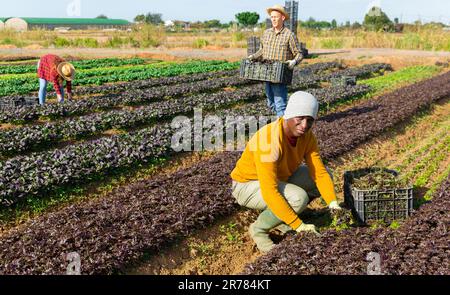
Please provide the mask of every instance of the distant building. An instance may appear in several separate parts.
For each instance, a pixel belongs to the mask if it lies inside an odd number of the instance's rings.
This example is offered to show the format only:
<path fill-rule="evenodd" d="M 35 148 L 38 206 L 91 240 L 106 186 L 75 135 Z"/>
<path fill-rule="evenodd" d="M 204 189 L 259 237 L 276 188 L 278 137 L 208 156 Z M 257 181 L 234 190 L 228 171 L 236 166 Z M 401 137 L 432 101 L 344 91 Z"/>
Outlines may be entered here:
<path fill-rule="evenodd" d="M 63 27 L 72 30 L 93 30 L 116 29 L 120 29 L 125 30 L 130 28 L 132 24 L 128 20 L 114 19 L 106 19 L 96 18 L 92 19 L 86 18 L 22 18 L 12 17 L 10 18 L 0 18 L 4 23 L 4 27 L 19 31 L 24 31 L 36 29 L 52 30 Z"/>
<path fill-rule="evenodd" d="M 170 20 L 168 20 L 164 22 L 164 26 L 167 27 L 172 27 L 176 24 L 172 21 Z"/>
<path fill-rule="evenodd" d="M 14 30 L 19 31 L 27 31 L 28 27 L 28 23 L 23 19 L 19 18 L 8 18 L 5 23 L 5 28 Z"/>

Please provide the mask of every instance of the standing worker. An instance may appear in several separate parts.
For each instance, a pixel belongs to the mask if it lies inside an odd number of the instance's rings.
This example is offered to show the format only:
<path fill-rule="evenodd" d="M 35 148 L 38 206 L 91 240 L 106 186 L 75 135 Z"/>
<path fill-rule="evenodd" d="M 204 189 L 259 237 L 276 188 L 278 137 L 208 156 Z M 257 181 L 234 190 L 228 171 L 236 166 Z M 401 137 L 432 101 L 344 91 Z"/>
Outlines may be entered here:
<path fill-rule="evenodd" d="M 251 60 L 256 60 L 262 57 L 263 60 L 273 60 L 287 62 L 289 69 L 293 70 L 295 66 L 300 63 L 303 58 L 298 40 L 295 34 L 290 30 L 284 26 L 284 22 L 289 20 L 289 15 L 281 5 L 276 5 L 267 9 L 268 14 L 271 18 L 272 24 L 272 28 L 265 31 L 262 38 L 260 50 L 248 57 Z M 282 117 L 286 108 L 288 91 L 287 84 L 266 82 L 265 88 L 269 107 L 278 117 Z"/>
<path fill-rule="evenodd" d="M 58 56 L 51 54 L 47 54 L 40 59 L 38 63 L 38 75 L 40 84 L 39 95 L 39 104 L 44 106 L 47 92 L 47 85 L 49 81 L 51 81 L 57 94 L 58 102 L 64 102 L 64 89 L 63 82 L 66 81 L 67 93 L 67 97 L 69 100 L 72 99 L 72 95 L 71 82 L 74 78 L 75 74 L 75 68 L 71 63 L 65 62 L 65 60 Z"/>
<path fill-rule="evenodd" d="M 331 174 L 324 165 L 320 157 L 317 140 L 311 129 L 318 113 L 318 101 L 314 96 L 306 92 L 298 91 L 290 97 L 284 116 L 274 122 L 263 127 L 252 136 L 231 174 L 233 196 L 241 206 L 262 211 L 255 222 L 249 226 L 250 235 L 261 252 L 268 252 L 274 245 L 269 236 L 269 231 L 275 227 L 284 233 L 291 230 L 312 232 L 318 234 L 314 225 L 303 223 L 298 216 L 313 198 L 322 196 L 330 209 L 340 210 L 342 208 L 338 205 Z"/>

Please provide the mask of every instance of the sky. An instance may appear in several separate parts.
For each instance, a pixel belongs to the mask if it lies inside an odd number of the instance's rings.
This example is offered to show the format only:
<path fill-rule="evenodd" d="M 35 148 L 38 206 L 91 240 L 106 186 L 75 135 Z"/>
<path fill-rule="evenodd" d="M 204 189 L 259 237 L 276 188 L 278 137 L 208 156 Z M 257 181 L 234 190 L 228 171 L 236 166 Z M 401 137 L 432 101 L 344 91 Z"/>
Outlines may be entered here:
<path fill-rule="evenodd" d="M 265 9 L 275 4 L 280 4 L 284 5 L 284 1 L 276 0 L 162 0 L 32 0 L 0 0 L 0 17 L 80 17 L 89 18 L 104 14 L 110 18 L 126 19 L 132 21 L 136 15 L 149 12 L 162 14 L 164 20 L 203 21 L 213 19 L 218 19 L 222 22 L 227 22 L 235 20 L 235 14 L 244 11 L 254 11 L 260 14 L 260 23 L 266 16 Z M 397 16 L 401 22 L 412 22 L 419 20 L 425 22 L 436 21 L 450 24 L 450 0 L 299 0 L 299 19 L 305 20 L 312 16 L 317 20 L 323 20 L 330 21 L 335 18 L 339 23 L 358 21 L 362 22 L 365 14 L 371 6 L 379 6 L 392 20 Z"/>

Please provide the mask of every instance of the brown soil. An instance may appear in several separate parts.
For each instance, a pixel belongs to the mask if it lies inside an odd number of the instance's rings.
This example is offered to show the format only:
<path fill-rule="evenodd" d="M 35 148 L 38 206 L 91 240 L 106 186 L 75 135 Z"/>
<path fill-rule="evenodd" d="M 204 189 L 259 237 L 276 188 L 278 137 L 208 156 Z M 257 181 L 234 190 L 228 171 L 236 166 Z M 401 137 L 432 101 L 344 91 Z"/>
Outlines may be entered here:
<path fill-rule="evenodd" d="M 3 123 L 5 124 L 0 124 L 0 130 L 6 130 L 13 129 L 19 127 L 16 125 L 11 124 L 7 123 Z"/>
<path fill-rule="evenodd" d="M 24 48 L 24 49 L 35 50 L 39 50 L 44 48 L 44 47 L 38 44 L 33 44 L 29 45 L 25 47 Z"/>
<path fill-rule="evenodd" d="M 242 270 L 242 266 L 250 261 L 254 261 L 260 254 L 255 247 L 247 233 L 249 225 L 253 222 L 257 215 L 256 212 L 249 210 L 242 210 L 237 213 L 222 220 L 211 227 L 199 230 L 188 238 L 177 243 L 159 253 L 158 256 L 153 256 L 139 266 L 130 270 L 127 274 L 186 275 L 237 274 Z"/>
<path fill-rule="evenodd" d="M 33 213 L 32 211 L 22 208 L 18 216 L 11 212 L 12 216 L 4 220 L 0 220 L 0 238 L 3 233 L 8 231 L 12 228 L 19 226 L 40 215 L 55 212 L 69 205 L 84 202 L 91 199 L 103 197 L 116 188 L 137 181 L 150 178 L 156 175 L 168 175 L 180 169 L 192 166 L 195 162 L 203 161 L 213 156 L 213 153 L 209 152 L 204 152 L 200 153 L 188 153 L 176 154 L 168 161 L 157 167 L 141 167 L 138 171 L 132 172 L 128 175 L 124 177 L 115 178 L 100 182 L 94 182 L 88 185 L 83 192 L 82 197 L 76 193 L 72 195 L 67 196 L 66 201 L 57 203 L 46 208 L 44 213 Z M 57 146 L 59 148 L 63 148 L 64 146 L 76 144 L 78 141 L 66 141 Z M 14 211 L 13 207 L 10 211 Z"/>
<path fill-rule="evenodd" d="M 35 55 L 40 56 L 47 53 L 52 53 L 65 56 L 71 55 L 76 51 L 78 56 L 83 58 L 118 57 L 125 57 L 138 56 L 166 60 L 203 59 L 207 60 L 216 59 L 225 59 L 231 61 L 236 61 L 245 57 L 247 52 L 246 48 L 225 48 L 208 46 L 202 49 L 184 48 L 160 48 L 138 49 L 118 49 L 96 48 L 61 48 L 41 49 L 19 48 L 4 45 L 0 47 L 0 56 L 26 56 Z M 404 50 L 377 48 L 360 48 L 358 49 L 330 50 L 311 50 L 311 54 L 319 54 L 319 61 L 340 59 L 348 61 L 352 60 L 356 63 L 387 62 L 391 63 L 396 69 L 410 65 L 425 64 L 433 64 L 437 61 L 450 61 L 450 52 L 439 52 L 408 50 Z"/>

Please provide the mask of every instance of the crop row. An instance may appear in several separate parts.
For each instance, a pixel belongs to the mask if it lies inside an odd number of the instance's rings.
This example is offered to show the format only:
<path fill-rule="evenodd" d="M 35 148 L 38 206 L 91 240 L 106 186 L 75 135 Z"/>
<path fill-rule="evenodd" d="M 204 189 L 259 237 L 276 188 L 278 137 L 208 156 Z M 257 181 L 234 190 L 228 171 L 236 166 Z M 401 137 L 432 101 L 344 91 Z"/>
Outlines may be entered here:
<path fill-rule="evenodd" d="M 128 65 L 141 65 L 145 63 L 145 60 L 140 58 L 123 59 L 115 58 L 107 58 L 103 59 L 94 59 L 77 61 L 71 62 L 77 70 L 83 70 L 96 68 L 121 66 Z M 37 72 L 36 65 L 0 65 L 0 75 L 5 74 L 17 74 L 33 73 Z"/>
<path fill-rule="evenodd" d="M 326 78 L 327 81 L 331 81 L 331 79 L 336 78 L 342 76 L 354 76 L 360 79 L 371 78 L 372 73 L 378 73 L 382 74 L 387 71 L 391 71 L 393 70 L 391 65 L 390 64 L 382 63 L 377 63 L 373 64 L 370 64 L 364 65 L 360 67 L 348 68 L 341 71 L 340 72 L 330 73 Z"/>
<path fill-rule="evenodd" d="M 307 92 L 311 93 L 319 100 L 320 106 L 320 111 L 326 112 L 329 105 L 333 105 L 338 102 L 358 98 L 370 92 L 372 87 L 362 84 L 361 85 L 351 86 L 333 86 L 325 88 L 315 88 L 304 90 Z M 241 107 L 231 109 L 219 110 L 215 113 L 220 117 L 224 118 L 228 116 L 270 116 L 271 114 L 267 106 L 266 100 L 248 103 Z"/>
<path fill-rule="evenodd" d="M 279 275 L 332 274 L 367 274 L 371 262 L 374 257 L 369 258 L 370 253 L 378 255 L 380 263 L 375 270 L 378 274 L 417 275 L 423 275 L 450 274 L 450 254 L 448 225 L 450 224 L 450 176 L 442 184 L 440 189 L 434 196 L 432 202 L 424 205 L 398 229 L 384 228 L 373 231 L 369 228 L 363 228 L 340 231 L 327 231 L 319 238 L 306 234 L 291 236 L 278 245 L 269 253 L 246 267 L 244 273 L 249 274 Z"/>
<path fill-rule="evenodd" d="M 13 122 L 17 121 L 28 122 L 35 120 L 41 116 L 56 118 L 67 116 L 80 115 L 91 112 L 96 109 L 99 110 L 104 110 L 109 108 L 126 104 L 134 104 L 145 103 L 166 96 L 173 96 L 184 95 L 195 92 L 205 91 L 219 87 L 250 84 L 251 82 L 246 80 L 242 80 L 237 77 L 229 77 L 215 82 L 215 79 L 198 82 L 192 85 L 189 83 L 171 86 L 164 86 L 142 90 L 138 89 L 131 89 L 123 93 L 117 94 L 111 94 L 79 100 L 67 101 L 63 104 L 48 104 L 44 106 L 28 106 L 0 111 L 0 122 L 5 123 Z M 308 66 L 296 73 L 291 90 L 298 89 L 304 87 L 310 87 L 319 82 L 327 78 L 329 74 L 320 75 L 320 72 L 333 66 L 332 62 L 325 64 Z M 373 69 L 365 69 L 369 71 Z M 228 81 L 229 85 L 225 85 Z"/>
<path fill-rule="evenodd" d="M 240 70 L 229 70 L 227 71 L 205 73 L 199 73 L 192 75 L 182 75 L 171 77 L 164 77 L 157 79 L 142 80 L 98 86 L 78 87 L 75 90 L 77 95 L 88 94 L 107 93 L 123 91 L 131 89 L 142 89 L 157 86 L 172 85 L 182 83 L 201 81 L 202 80 L 218 78 L 228 76 L 238 75 Z M 323 63 L 317 63 L 301 67 L 295 69 L 294 76 L 298 76 L 315 74 L 329 70 L 342 68 L 342 64 L 335 62 L 325 62 Z"/>
<path fill-rule="evenodd" d="M 112 82 L 125 81 L 141 80 L 158 77 L 164 77 L 205 72 L 237 69 L 238 63 L 233 63 L 214 61 L 206 61 L 204 62 L 192 62 L 181 64 L 169 65 L 162 67 L 158 67 L 154 65 L 149 65 L 118 69 L 112 69 L 78 73 L 76 78 L 71 84 L 75 86 L 80 85 L 89 85 L 94 84 L 99 85 Z M 39 90 L 39 84 L 37 79 L 25 77 L 21 78 L 0 79 L 0 96 L 15 94 L 23 94 Z M 49 89 L 52 89 L 49 84 Z"/>
<path fill-rule="evenodd" d="M 81 86 L 74 88 L 74 95 L 80 95 L 117 92 L 124 91 L 131 89 L 143 89 L 158 86 L 171 85 L 183 83 L 200 81 L 202 80 L 218 78 L 228 76 L 239 75 L 239 70 L 226 70 L 228 71 L 202 72 L 193 74 L 173 76 L 174 77 L 163 77 L 144 80 L 139 80 L 110 84 L 85 86 Z M 307 75 L 321 72 L 333 69 L 338 69 L 342 68 L 342 64 L 335 62 L 325 62 L 323 63 L 317 63 L 305 66 L 301 68 L 297 68 L 294 73 L 294 76 L 303 75 Z M 23 96 L 12 95 L 3 97 L 6 99 L 11 99 L 20 98 Z M 49 95 L 54 95 L 53 88 L 49 93 Z"/>
<path fill-rule="evenodd" d="M 2 205 L 8 205 L 26 195 L 30 196 L 39 192 L 42 193 L 66 185 L 89 181 L 96 176 L 107 172 L 113 169 L 126 167 L 131 164 L 161 157 L 167 154 L 170 144 L 170 126 L 162 125 L 155 128 L 148 128 L 135 132 L 105 138 L 77 145 L 72 145 L 62 149 L 58 149 L 50 152 L 38 153 L 28 156 L 14 158 L 4 162 L 0 162 L 0 184 L 3 196 L 11 196 L 2 199 Z"/>
<path fill-rule="evenodd" d="M 73 89 L 73 95 L 78 97 L 76 99 L 84 99 L 89 97 L 82 97 L 82 95 L 104 94 L 108 94 L 127 91 L 133 89 L 146 89 L 159 86 L 166 86 L 199 81 L 234 76 L 238 75 L 238 70 L 227 70 L 225 71 L 218 71 L 198 73 L 185 75 L 181 75 L 170 77 L 163 77 L 144 80 L 140 80 L 125 82 L 92 86 L 80 86 Z M 24 98 L 24 95 L 9 95 L 0 98 L 0 100 L 17 99 Z M 53 90 L 46 92 L 50 95 L 55 95 L 55 91 Z M 7 111 L 14 111 L 12 109 Z"/>
<path fill-rule="evenodd" d="M 199 107 L 212 108 L 241 101 L 254 99 L 260 96 L 260 87 L 250 86 L 234 92 L 221 92 L 213 94 L 203 94 L 189 97 L 189 99 L 183 98 L 158 102 L 152 104 L 135 110 L 120 110 L 98 113 L 67 120 L 62 122 L 55 122 L 8 130 L 0 133 L 0 155 L 12 155 L 27 151 L 35 147 L 65 139 L 71 139 L 89 136 L 110 129 L 115 129 L 130 128 L 178 114 L 187 113 L 191 112 L 194 107 Z"/>
<path fill-rule="evenodd" d="M 17 121 L 30 122 L 37 119 L 41 116 L 50 117 L 54 119 L 64 117 L 84 114 L 92 112 L 95 110 L 106 110 L 117 106 L 143 104 L 151 102 L 168 97 L 175 97 L 216 90 L 228 86 L 237 86 L 251 84 L 249 81 L 243 80 L 236 76 L 228 77 L 202 81 L 195 83 L 187 83 L 171 86 L 162 86 L 144 90 L 140 89 L 132 89 L 122 93 L 97 96 L 78 100 L 68 101 L 63 104 L 49 104 L 42 106 L 32 106 L 5 110 L 0 113 L 0 121 L 5 122 L 12 122 Z M 191 98 L 187 97 L 186 101 Z"/>
<path fill-rule="evenodd" d="M 188 67 L 204 65 L 206 66 L 213 65 L 226 64 L 226 61 L 190 61 L 192 62 L 180 63 L 173 63 L 163 62 L 125 67 L 97 68 L 79 71 L 77 71 L 76 80 L 77 81 L 73 81 L 74 85 L 77 85 L 78 81 L 88 78 L 93 78 L 108 75 L 127 74 L 139 73 L 147 71 L 152 69 L 171 68 Z M 0 75 L 0 82 L 6 85 L 19 85 L 23 83 L 27 83 L 31 81 L 31 78 L 36 78 L 36 73 L 29 73 L 31 74 L 13 75 Z"/>
<path fill-rule="evenodd" d="M 51 127 L 45 126 L 32 127 L 33 133 L 16 133 L 16 138 L 6 138 L 2 143 L 7 153 L 16 149 L 26 150 L 40 144 L 49 143 L 65 138 L 72 138 L 90 135 L 109 128 L 122 128 L 145 123 L 176 113 L 185 113 L 191 111 L 196 106 L 211 109 L 244 100 L 250 100 L 262 95 L 252 87 L 247 87 L 243 92 L 212 96 L 206 95 L 198 97 L 198 101 L 190 105 L 184 104 L 181 100 L 177 110 L 171 103 L 162 103 L 159 110 L 145 109 L 134 112 L 127 112 L 99 115 L 94 119 L 86 120 L 68 121 L 67 125 L 60 125 L 56 124 Z M 65 183 L 60 180 L 62 176 L 52 176 L 57 178 L 52 180 L 49 171 L 58 171 L 59 161 L 53 156 L 58 151 L 50 151 L 10 159 L 5 162 L 0 162 L 0 197 L 3 205 L 10 205 L 20 200 L 23 196 L 43 193 Z M 83 177 L 72 171 L 71 176 L 63 176 L 75 183 Z M 48 160 L 45 164 L 34 164 L 42 157 Z M 168 125 L 161 125 L 157 128 L 168 129 Z M 98 143 L 94 142 L 91 149 L 95 150 Z M 81 146 L 92 145 L 88 141 Z M 74 161 L 78 161 L 77 158 L 83 155 L 74 156 Z M 16 176 L 17 168 L 20 172 L 20 177 Z M 92 159 L 94 167 L 96 159 Z M 89 177 L 84 170 L 83 175 Z M 80 151 L 90 150 L 81 148 Z M 59 129 L 61 126 L 65 129 Z M 237 113 L 229 115 L 237 115 Z"/>
<path fill-rule="evenodd" d="M 75 139 L 92 135 L 111 129 L 133 128 L 146 123 L 155 122 L 175 115 L 192 113 L 195 107 L 199 107 L 208 110 L 224 107 L 231 104 L 258 99 L 263 96 L 259 86 L 247 86 L 235 91 L 209 94 L 202 94 L 185 98 L 161 101 L 135 110 L 119 110 L 94 114 L 59 122 L 55 122 L 14 129 L 0 132 L 0 155 L 9 156 L 29 151 L 36 147 L 66 139 Z M 328 89 L 313 89 L 307 90 L 315 95 L 322 102 L 326 105 L 338 100 L 344 100 L 362 95 L 369 92 L 370 88 L 364 85 L 336 87 Z M 268 111 L 267 107 L 263 106 L 259 111 Z"/>
<path fill-rule="evenodd" d="M 82 274 L 109 273 L 122 270 L 130 263 L 135 261 L 145 253 L 155 253 L 169 242 L 189 234 L 195 229 L 206 226 L 221 216 L 227 215 L 236 210 L 237 206 L 230 193 L 231 181 L 228 176 L 240 154 L 237 153 L 220 153 L 211 159 L 181 170 L 169 176 L 164 175 L 151 179 L 138 182 L 116 190 L 104 198 L 76 204 L 38 218 L 34 221 L 5 233 L 0 240 L 0 274 L 38 274 L 65 273 L 67 265 L 67 254 L 74 252 L 80 254 Z M 355 147 L 352 143 L 360 143 L 374 136 L 408 118 L 427 105 L 450 95 L 450 72 L 437 77 L 399 90 L 346 111 L 327 115 L 317 122 L 316 133 L 319 140 L 324 158 L 329 160 Z M 339 248 L 336 256 L 328 255 L 331 251 L 324 251 L 328 245 L 325 241 L 322 245 L 323 254 L 331 261 L 349 249 L 344 244 Z M 304 247 L 316 247 L 322 240 L 314 240 L 315 244 L 303 243 Z M 15 172 L 21 174 L 20 160 L 16 160 Z M 434 221 L 443 213 L 434 211 L 435 217 Z M 128 152 L 133 153 L 134 149 L 130 144 Z M 347 240 L 352 245 L 358 240 Z M 352 251 L 347 251 L 346 255 L 352 255 Z M 78 172 L 70 169 L 71 174 Z M 71 155 L 77 160 L 78 155 Z M 65 162 L 65 167 L 72 164 Z M 443 212 L 448 215 L 448 209 Z M 38 179 L 40 174 L 35 172 Z"/>
<path fill-rule="evenodd" d="M 91 86 L 82 86 L 74 88 L 74 94 L 79 95 L 86 95 L 118 92 L 127 91 L 131 89 L 145 89 L 157 86 L 166 86 L 191 82 L 189 83 L 212 79 L 234 76 L 238 74 L 238 70 L 227 70 L 225 71 L 202 72 L 193 74 L 181 75 L 170 77 L 163 77 L 144 80 L 139 80 L 128 82 Z"/>

